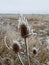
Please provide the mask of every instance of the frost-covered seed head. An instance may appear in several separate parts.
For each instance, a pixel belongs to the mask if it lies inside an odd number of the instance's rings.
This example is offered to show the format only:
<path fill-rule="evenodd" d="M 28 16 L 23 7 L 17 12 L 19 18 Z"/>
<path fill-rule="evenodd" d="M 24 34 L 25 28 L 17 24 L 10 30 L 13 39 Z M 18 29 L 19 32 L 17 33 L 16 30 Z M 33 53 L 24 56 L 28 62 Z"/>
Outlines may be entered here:
<path fill-rule="evenodd" d="M 38 49 L 35 47 L 32 49 L 33 53 L 33 54 L 37 54 L 38 53 Z"/>
<path fill-rule="evenodd" d="M 15 53 L 19 52 L 19 46 L 17 44 L 13 44 L 13 50 Z"/>
<path fill-rule="evenodd" d="M 18 41 L 13 41 L 13 45 L 12 46 L 13 50 L 15 53 L 19 52 L 20 48 L 20 43 L 19 45 Z"/>
<path fill-rule="evenodd" d="M 23 17 L 19 18 L 19 21 L 18 28 L 22 37 L 24 38 L 28 37 L 29 32 L 30 30 L 27 19 L 24 18 L 26 17 Z"/>
<path fill-rule="evenodd" d="M 26 25 L 22 24 L 20 27 L 21 31 L 20 29 L 21 35 L 23 38 L 29 37 L 27 35 L 29 34 L 29 30 L 28 30 Z"/>

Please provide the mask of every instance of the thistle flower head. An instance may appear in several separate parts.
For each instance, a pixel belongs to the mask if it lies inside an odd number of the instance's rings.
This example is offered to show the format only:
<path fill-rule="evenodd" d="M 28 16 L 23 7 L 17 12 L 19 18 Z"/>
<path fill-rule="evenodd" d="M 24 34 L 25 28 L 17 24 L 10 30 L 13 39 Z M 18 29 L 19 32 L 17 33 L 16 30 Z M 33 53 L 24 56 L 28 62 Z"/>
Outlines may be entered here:
<path fill-rule="evenodd" d="M 22 37 L 24 38 L 28 37 L 29 31 L 30 29 L 28 24 L 27 19 L 24 18 L 26 17 L 20 17 L 19 20 L 18 28 L 20 31 Z"/>
<path fill-rule="evenodd" d="M 20 46 L 18 42 L 19 41 L 13 41 L 13 45 L 12 46 L 13 50 L 15 53 L 19 52 L 20 48 Z"/>

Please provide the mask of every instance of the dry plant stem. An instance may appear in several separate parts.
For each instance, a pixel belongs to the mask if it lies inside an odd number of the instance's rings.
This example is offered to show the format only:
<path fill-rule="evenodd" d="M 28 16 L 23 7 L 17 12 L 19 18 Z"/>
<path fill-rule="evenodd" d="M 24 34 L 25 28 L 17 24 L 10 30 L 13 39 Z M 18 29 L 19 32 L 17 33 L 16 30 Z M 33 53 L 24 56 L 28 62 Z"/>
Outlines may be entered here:
<path fill-rule="evenodd" d="M 26 52 L 27 57 L 29 65 L 30 65 L 30 61 L 29 54 L 28 45 L 28 41 L 25 37 L 24 41 L 25 40 Z"/>
<path fill-rule="evenodd" d="M 6 41 L 7 36 L 4 37 L 5 46 L 6 46 L 9 51 L 10 49 L 7 44 Z"/>
<path fill-rule="evenodd" d="M 26 56 L 27 54 L 27 49 L 26 38 L 24 38 L 26 50 Z"/>
<path fill-rule="evenodd" d="M 24 65 L 24 63 L 23 63 L 19 53 L 18 51 L 18 57 L 21 64 Z"/>

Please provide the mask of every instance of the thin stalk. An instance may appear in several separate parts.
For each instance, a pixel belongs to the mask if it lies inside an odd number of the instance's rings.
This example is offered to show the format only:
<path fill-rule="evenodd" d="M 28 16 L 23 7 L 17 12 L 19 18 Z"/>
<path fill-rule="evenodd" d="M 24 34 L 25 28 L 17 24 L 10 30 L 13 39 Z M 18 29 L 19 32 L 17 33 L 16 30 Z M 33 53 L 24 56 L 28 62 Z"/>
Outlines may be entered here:
<path fill-rule="evenodd" d="M 25 37 L 24 41 L 25 40 L 26 52 L 27 57 L 29 65 L 30 65 L 29 53 L 28 46 L 28 39 L 27 41 Z"/>
<path fill-rule="evenodd" d="M 27 54 L 27 49 L 26 38 L 24 39 L 25 43 L 26 51 L 26 56 Z"/>
<path fill-rule="evenodd" d="M 18 52 L 18 57 L 21 64 L 24 65 L 24 63 L 23 63 L 19 53 Z"/>
<path fill-rule="evenodd" d="M 7 44 L 6 41 L 7 36 L 5 36 L 4 39 L 5 46 L 6 46 L 9 51 L 10 49 Z"/>

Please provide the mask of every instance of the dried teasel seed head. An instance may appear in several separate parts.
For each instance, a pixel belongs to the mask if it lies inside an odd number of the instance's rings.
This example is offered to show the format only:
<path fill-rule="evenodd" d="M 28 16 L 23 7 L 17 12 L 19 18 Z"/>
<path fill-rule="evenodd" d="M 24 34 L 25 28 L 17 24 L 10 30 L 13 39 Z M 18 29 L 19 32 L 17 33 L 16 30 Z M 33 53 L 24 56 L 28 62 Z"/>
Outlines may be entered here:
<path fill-rule="evenodd" d="M 35 46 L 32 50 L 33 52 L 33 54 L 37 54 L 39 49 L 38 50 Z"/>
<path fill-rule="evenodd" d="M 18 53 L 20 49 L 20 45 L 19 45 L 18 41 L 13 41 L 13 43 L 12 47 L 14 52 L 17 53 Z"/>
<path fill-rule="evenodd" d="M 15 53 L 19 52 L 19 46 L 17 44 L 13 44 L 13 51 L 15 51 Z"/>
<path fill-rule="evenodd" d="M 28 37 L 30 29 L 30 27 L 29 27 L 27 19 L 24 18 L 26 17 L 22 17 L 18 19 L 20 20 L 19 21 L 18 28 L 22 37 L 24 38 Z"/>
<path fill-rule="evenodd" d="M 29 31 L 26 25 L 22 24 L 20 27 L 21 31 L 20 29 L 21 35 L 23 38 L 29 37 L 27 36 L 29 33 Z"/>
<path fill-rule="evenodd" d="M 34 48 L 33 52 L 35 55 L 37 53 L 35 49 Z"/>

